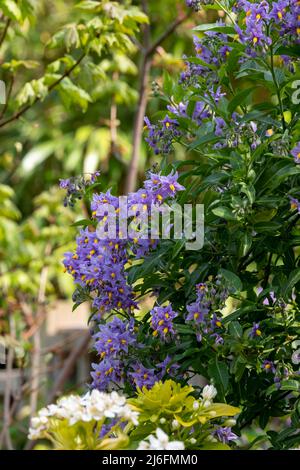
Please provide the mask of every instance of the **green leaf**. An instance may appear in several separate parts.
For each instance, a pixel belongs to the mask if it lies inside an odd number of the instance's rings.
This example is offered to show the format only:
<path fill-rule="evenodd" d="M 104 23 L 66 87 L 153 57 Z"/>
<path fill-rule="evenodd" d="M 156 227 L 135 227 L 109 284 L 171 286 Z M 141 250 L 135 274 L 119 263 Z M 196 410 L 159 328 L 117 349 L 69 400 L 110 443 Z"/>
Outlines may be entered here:
<path fill-rule="evenodd" d="M 240 279 L 237 275 L 230 271 L 222 268 L 219 270 L 219 274 L 227 281 L 228 285 L 235 288 L 235 290 L 239 292 L 242 291 L 243 287 L 242 283 Z"/>
<path fill-rule="evenodd" d="M 171 76 L 165 71 L 164 70 L 163 79 L 163 88 L 164 92 L 167 96 L 171 96 L 172 94 L 173 84 Z"/>
<path fill-rule="evenodd" d="M 92 12 L 96 12 L 101 6 L 98 1 L 89 0 L 85 0 L 79 3 L 80 4 L 75 5 L 75 8 Z"/>
<path fill-rule="evenodd" d="M 19 22 L 22 20 L 22 14 L 20 9 L 15 1 L 11 0 L 0 0 L 0 9 L 3 11 L 4 15 L 13 20 Z"/>
<path fill-rule="evenodd" d="M 220 25 L 216 23 L 214 24 L 202 24 L 193 28 L 194 31 L 212 31 L 230 34 L 236 34 L 236 33 L 235 29 L 231 26 L 220 26 Z"/>
<path fill-rule="evenodd" d="M 281 228 L 281 224 L 278 222 L 272 221 L 268 221 L 270 222 L 260 222 L 253 225 L 254 230 L 259 233 L 270 232 L 275 232 Z"/>
<path fill-rule="evenodd" d="M 231 448 L 226 444 L 224 444 L 220 442 L 204 442 L 203 446 L 201 446 L 201 450 L 231 450 Z"/>
<path fill-rule="evenodd" d="M 281 382 L 280 390 L 282 390 L 298 392 L 300 391 L 300 384 L 299 382 L 295 380 L 289 379 L 290 380 L 285 380 Z M 278 387 L 277 389 L 276 384 L 272 384 L 266 391 L 266 395 L 269 395 L 275 392 L 278 392 Z"/>
<path fill-rule="evenodd" d="M 235 109 L 243 104 L 244 104 L 248 97 L 250 97 L 253 91 L 257 89 L 257 87 L 253 87 L 255 86 L 242 90 L 238 93 L 235 96 L 229 103 L 228 107 L 228 111 L 231 115 L 235 110 Z"/>
<path fill-rule="evenodd" d="M 289 295 L 292 289 L 300 280 L 300 268 L 297 268 L 290 273 L 287 284 L 286 285 L 284 290 L 284 294 L 285 296 Z"/>
<path fill-rule="evenodd" d="M 59 86 L 61 97 L 68 107 L 72 104 L 76 104 L 80 106 L 84 111 L 86 110 L 89 102 L 92 102 L 92 99 L 88 93 L 84 90 L 75 85 L 67 76 L 61 82 Z"/>
<path fill-rule="evenodd" d="M 229 325 L 229 333 L 234 337 L 239 339 L 242 338 L 243 334 L 243 329 L 238 321 L 232 321 Z"/>
<path fill-rule="evenodd" d="M 214 381 L 217 387 L 219 386 L 221 388 L 222 396 L 224 396 L 226 391 L 227 391 L 229 383 L 229 375 L 226 363 L 219 361 L 216 356 L 210 364 L 209 363 L 208 371 L 211 377 Z"/>
<path fill-rule="evenodd" d="M 215 142 L 219 140 L 219 137 L 216 136 L 213 132 L 200 137 L 190 144 L 188 148 L 190 149 L 194 149 L 206 143 L 210 143 Z"/>
<path fill-rule="evenodd" d="M 224 218 L 226 220 L 236 220 L 236 218 L 235 216 L 229 208 L 223 206 L 219 206 L 219 207 L 212 209 L 212 211 L 216 216 Z"/>

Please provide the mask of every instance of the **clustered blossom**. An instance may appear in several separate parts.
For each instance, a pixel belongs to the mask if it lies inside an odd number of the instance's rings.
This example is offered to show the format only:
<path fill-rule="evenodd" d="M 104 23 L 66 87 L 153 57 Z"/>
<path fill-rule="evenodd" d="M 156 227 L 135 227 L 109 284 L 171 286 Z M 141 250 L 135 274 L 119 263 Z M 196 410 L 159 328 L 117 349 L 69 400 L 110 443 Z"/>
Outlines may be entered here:
<path fill-rule="evenodd" d="M 145 440 L 140 442 L 137 450 L 184 450 L 185 448 L 184 443 L 180 441 L 170 441 L 169 436 L 163 431 L 157 427 L 155 435 L 149 435 Z"/>
<path fill-rule="evenodd" d="M 201 394 L 202 396 L 202 405 L 205 407 L 209 407 L 212 403 L 217 394 L 217 392 L 216 388 L 212 385 L 206 385 L 203 389 Z"/>
<path fill-rule="evenodd" d="M 141 214 L 146 213 L 147 217 L 153 207 L 162 210 L 162 205 L 166 200 L 173 199 L 184 187 L 178 183 L 178 174 L 173 172 L 166 176 L 159 173 L 149 172 L 143 188 L 129 194 L 126 203 L 126 211 L 130 221 L 130 228 L 135 227 L 134 235 L 121 233 L 120 221 L 116 221 L 114 238 L 110 236 L 109 230 L 110 216 L 116 218 L 115 214 L 120 212 L 120 199 L 112 195 L 110 191 L 92 196 L 91 208 L 93 221 L 98 224 L 96 232 L 93 226 L 81 230 L 76 240 L 77 244 L 75 252 L 65 253 L 64 265 L 66 270 L 72 275 L 77 287 L 74 297 L 75 302 L 80 303 L 88 298 L 92 299 L 92 303 L 94 311 L 93 320 L 101 322 L 106 313 L 123 311 L 130 315 L 133 309 L 137 307 L 131 286 L 128 284 L 125 266 L 132 256 L 142 258 L 159 242 L 151 239 L 149 226 L 141 227 L 139 222 Z M 156 381 L 161 379 L 167 368 L 167 362 L 157 365 L 155 369 L 146 369 L 142 364 L 133 366 L 128 359 L 130 348 L 136 348 L 136 337 L 134 331 L 134 319 L 124 321 L 115 316 L 113 320 L 106 324 L 102 323 L 93 333 L 95 347 L 101 362 L 92 364 L 92 387 L 101 390 L 107 390 L 112 384 L 123 384 L 125 367 L 134 367 L 134 371 L 127 372 L 134 386 L 144 386 L 151 387 Z M 169 337 L 174 333 L 172 322 L 176 314 L 167 308 L 164 317 L 165 324 L 164 328 L 160 325 L 155 326 L 159 333 Z M 154 314 L 153 325 L 157 325 Z M 175 366 L 171 364 L 170 369 L 174 370 Z M 166 318 L 169 310 L 170 319 Z M 102 231 L 99 236 L 99 226 Z"/>
<path fill-rule="evenodd" d="M 195 50 L 196 61 L 184 57 L 185 61 L 185 69 L 181 74 L 179 82 L 184 85 L 193 85 L 199 88 L 203 79 L 207 80 L 208 85 L 211 87 L 218 82 L 217 75 L 215 68 L 220 66 L 228 57 L 232 49 L 229 44 L 229 38 L 227 34 L 214 31 L 206 31 L 201 39 L 197 36 L 194 36 L 193 39 Z M 216 24 L 220 27 L 224 26 L 224 22 L 220 21 Z M 196 59 L 200 59 L 200 63 Z"/>
<path fill-rule="evenodd" d="M 179 366 L 177 363 L 174 363 L 168 354 L 161 363 L 157 363 L 155 367 L 149 368 L 145 367 L 142 363 L 138 362 L 132 363 L 131 370 L 128 374 L 134 386 L 141 389 L 145 387 L 149 389 L 157 382 L 164 379 L 167 376 L 178 379 L 182 377 L 178 372 Z"/>
<path fill-rule="evenodd" d="M 89 179 L 83 176 L 64 179 L 60 179 L 60 185 L 59 183 L 60 188 L 66 190 L 66 195 L 64 199 L 64 206 L 69 206 L 73 207 L 77 199 L 82 199 L 85 188 L 95 183 L 100 175 L 100 171 L 96 171 L 96 172 L 89 175 Z"/>
<path fill-rule="evenodd" d="M 172 146 L 172 142 L 182 134 L 179 128 L 179 122 L 175 119 L 171 119 L 168 115 L 163 120 L 159 121 L 156 125 L 151 123 L 148 117 L 144 117 L 145 124 L 145 128 L 148 132 L 147 136 L 145 139 L 156 155 L 161 154 L 167 154 L 171 152 Z"/>
<path fill-rule="evenodd" d="M 94 348 L 101 359 L 99 364 L 92 364 L 93 370 L 91 374 L 93 381 L 91 387 L 100 390 L 107 390 L 112 382 L 120 384 L 123 378 L 123 373 L 125 365 L 124 361 L 127 357 L 129 351 L 129 347 L 136 345 L 136 336 L 134 330 L 134 320 L 124 321 L 115 316 L 110 322 L 99 325 L 98 330 L 93 334 L 94 344 Z"/>
<path fill-rule="evenodd" d="M 127 275 L 125 271 L 125 266 L 129 259 L 131 253 L 141 258 L 157 245 L 157 240 L 152 240 L 148 228 L 140 231 L 137 227 L 132 238 L 122 233 L 117 222 L 116 225 L 116 239 L 108 236 L 99 237 L 97 234 L 101 228 L 103 235 L 109 235 L 109 222 L 116 219 L 116 215 L 120 210 L 120 204 L 119 199 L 108 192 L 94 195 L 91 203 L 92 217 L 98 224 L 97 232 L 89 228 L 82 229 L 76 241 L 77 245 L 76 251 L 66 253 L 63 262 L 66 270 L 72 275 L 77 286 L 93 299 L 93 306 L 100 317 L 114 309 L 130 312 L 137 306 L 133 298 L 132 290 L 127 281 Z M 150 173 L 142 189 L 128 195 L 127 202 L 127 211 L 133 225 L 143 211 L 148 215 L 153 205 L 158 207 L 168 199 L 174 198 L 177 192 L 185 189 L 178 182 L 178 174 L 173 172 L 166 176 L 154 173 Z M 110 214 L 109 210 L 113 209 L 114 213 Z"/>
<path fill-rule="evenodd" d="M 114 419 L 115 423 L 123 421 L 130 422 L 137 426 L 138 422 L 138 412 L 132 410 L 130 406 L 126 403 L 126 399 L 114 391 L 109 394 L 103 393 L 96 390 L 94 390 L 82 396 L 72 395 L 60 398 L 56 404 L 52 404 L 42 409 L 38 412 L 37 416 L 32 418 L 29 431 L 29 439 L 33 440 L 41 438 L 50 433 L 58 427 L 57 421 L 66 420 L 71 427 L 79 422 L 87 423 L 95 421 L 104 423 L 108 420 Z"/>
<path fill-rule="evenodd" d="M 212 339 L 217 344 L 223 344 L 223 339 L 220 333 L 221 332 L 222 324 L 221 320 L 215 312 L 221 308 L 222 308 L 228 295 L 228 289 L 220 288 L 219 284 L 219 280 L 217 280 L 216 285 L 212 285 L 201 283 L 196 286 L 196 295 L 197 293 L 196 301 L 188 305 L 187 308 L 186 322 L 192 325 L 196 332 L 197 341 L 201 342 L 203 338 Z"/>
<path fill-rule="evenodd" d="M 169 306 L 163 307 L 157 306 L 152 309 L 150 313 L 151 315 L 151 321 L 150 323 L 153 330 L 153 336 L 158 336 L 165 341 L 167 337 L 171 337 L 175 335 L 175 330 L 173 324 L 174 318 L 178 316 L 178 312 L 174 312 L 170 304 Z"/>
<path fill-rule="evenodd" d="M 299 43 L 300 39 L 299 37 L 300 33 L 299 23 L 300 5 L 298 1 L 292 0 L 279 0 L 276 2 L 269 2 L 265 0 L 253 3 L 247 0 L 238 0 L 234 5 L 233 10 L 239 14 L 244 11 L 244 28 L 236 27 L 236 31 L 241 42 L 247 44 L 249 55 L 255 55 L 255 49 L 259 48 L 264 49 L 271 45 L 273 41 L 272 36 L 276 35 L 281 39 L 283 44 L 286 45 L 293 43 Z"/>

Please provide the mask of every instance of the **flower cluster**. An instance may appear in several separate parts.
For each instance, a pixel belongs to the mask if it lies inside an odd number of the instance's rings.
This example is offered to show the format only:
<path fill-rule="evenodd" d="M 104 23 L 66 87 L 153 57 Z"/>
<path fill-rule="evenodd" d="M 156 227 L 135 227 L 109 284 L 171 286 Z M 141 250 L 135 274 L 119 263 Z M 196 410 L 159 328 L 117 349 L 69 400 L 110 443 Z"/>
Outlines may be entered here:
<path fill-rule="evenodd" d="M 98 390 L 94 390 L 83 396 L 72 395 L 60 398 L 56 404 L 52 404 L 40 410 L 37 416 L 32 418 L 29 433 L 29 439 L 35 440 L 46 437 L 58 430 L 60 425 L 67 423 L 67 426 L 73 426 L 79 423 L 99 423 L 101 426 L 109 420 L 114 420 L 117 422 L 130 422 L 137 426 L 138 422 L 138 412 L 132 410 L 132 409 L 126 402 L 126 398 L 115 392 L 108 394 L 99 392 Z"/>
<path fill-rule="evenodd" d="M 155 383 L 168 377 L 177 378 L 177 379 L 181 378 L 181 374 L 177 373 L 180 366 L 176 363 L 174 363 L 168 354 L 163 361 L 157 364 L 152 368 L 146 368 L 143 364 L 139 363 L 134 363 L 132 366 L 133 371 L 129 372 L 129 376 L 131 379 L 135 387 L 142 389 L 144 386 L 148 389 L 154 386 Z"/>
<path fill-rule="evenodd" d="M 206 5 L 215 3 L 214 2 L 214 0 L 186 0 L 186 5 L 191 8 L 195 11 L 198 12 L 201 8 L 201 4 Z"/>
<path fill-rule="evenodd" d="M 208 283 L 201 283 L 196 286 L 196 295 L 197 293 L 196 301 L 186 306 L 187 308 L 186 322 L 192 325 L 196 332 L 197 339 L 200 343 L 204 337 L 207 339 L 212 339 L 217 344 L 223 344 L 223 339 L 220 333 L 221 332 L 222 324 L 221 320 L 215 312 L 224 306 L 225 301 L 228 296 L 228 289 L 220 288 L 220 282 L 218 278 L 215 285 Z"/>
<path fill-rule="evenodd" d="M 89 175 L 89 177 L 87 178 L 83 176 L 64 179 L 60 179 L 60 188 L 66 190 L 66 195 L 64 199 L 64 207 L 68 206 L 73 207 L 77 199 L 82 200 L 85 189 L 89 186 L 95 183 L 100 175 L 99 170 L 94 173 Z"/>
<path fill-rule="evenodd" d="M 175 335 L 175 330 L 173 324 L 173 320 L 179 313 L 174 312 L 170 304 L 169 306 L 163 307 L 157 306 L 152 309 L 150 313 L 151 315 L 151 326 L 153 330 L 153 336 L 158 336 L 164 341 L 169 338 Z"/>
<path fill-rule="evenodd" d="M 94 344 L 94 348 L 101 359 L 99 364 L 92 364 L 93 370 L 91 374 L 93 381 L 91 387 L 100 390 L 107 390 L 112 382 L 121 384 L 125 366 L 124 360 L 127 359 L 129 348 L 135 346 L 136 342 L 136 336 L 134 330 L 134 320 L 127 321 L 123 321 L 115 315 L 110 322 L 100 324 L 97 331 L 93 334 Z"/>
<path fill-rule="evenodd" d="M 259 47 L 264 48 L 270 46 L 273 42 L 273 35 L 276 34 L 282 39 L 283 44 L 296 43 L 300 41 L 299 35 L 300 31 L 299 24 L 300 5 L 298 1 L 292 0 L 279 0 L 276 2 L 264 0 L 260 2 L 251 2 L 247 0 L 238 0 L 234 5 L 233 9 L 238 13 L 244 12 L 244 30 L 236 26 L 237 33 L 241 42 L 248 44 L 248 53 L 255 56 L 255 49 Z"/>
<path fill-rule="evenodd" d="M 172 146 L 172 142 L 181 135 L 181 131 L 179 129 L 179 122 L 175 119 L 171 119 L 169 116 L 167 116 L 156 124 L 152 124 L 147 117 L 144 118 L 145 122 L 145 129 L 147 129 L 148 133 L 147 137 L 145 139 L 153 150 L 156 155 L 161 154 L 168 154 L 171 150 Z"/>
<path fill-rule="evenodd" d="M 93 195 L 91 206 L 93 220 L 98 223 L 97 231 L 92 227 L 82 229 L 77 239 L 77 247 L 75 253 L 71 252 L 66 253 L 64 261 L 65 268 L 73 277 L 75 282 L 84 292 L 92 297 L 94 307 L 100 317 L 114 309 L 122 309 L 129 312 L 137 306 L 134 301 L 131 287 L 128 285 L 125 266 L 132 254 L 141 258 L 157 245 L 157 241 L 151 239 L 148 220 L 140 228 L 143 212 L 148 215 L 153 205 L 158 207 L 169 198 L 174 198 L 177 192 L 185 189 L 178 182 L 178 174 L 173 172 L 166 176 L 150 172 L 144 184 L 144 188 L 128 195 L 126 211 L 131 220 L 131 228 L 135 227 L 132 237 L 121 232 L 120 224 L 116 222 L 116 238 L 111 237 L 109 231 L 110 223 L 114 224 L 120 209 L 120 200 L 109 192 Z"/>
<path fill-rule="evenodd" d="M 179 83 L 186 85 L 193 85 L 200 88 L 204 78 L 210 89 L 209 94 L 215 95 L 211 87 L 217 83 L 217 77 L 216 68 L 221 66 L 221 65 L 228 57 L 232 49 L 229 44 L 230 44 L 228 35 L 224 33 L 216 31 L 206 31 L 203 37 L 194 36 L 193 39 L 195 50 L 195 61 L 193 58 L 189 59 L 185 58 L 185 70 L 181 73 Z M 225 26 L 223 22 L 219 21 L 216 25 L 221 28 Z M 215 97 L 216 103 L 220 97 L 217 93 Z"/>
<path fill-rule="evenodd" d="M 149 435 L 145 440 L 140 442 L 138 450 L 184 450 L 185 448 L 184 443 L 180 441 L 170 441 L 168 435 L 159 428 L 157 428 L 155 435 Z"/>

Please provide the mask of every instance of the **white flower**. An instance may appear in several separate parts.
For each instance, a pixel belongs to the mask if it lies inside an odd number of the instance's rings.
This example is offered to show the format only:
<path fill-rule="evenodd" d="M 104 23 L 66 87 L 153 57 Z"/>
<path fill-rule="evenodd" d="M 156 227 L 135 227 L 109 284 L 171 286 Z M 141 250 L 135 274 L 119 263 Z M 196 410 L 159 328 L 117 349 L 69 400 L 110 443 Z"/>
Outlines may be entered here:
<path fill-rule="evenodd" d="M 129 421 L 133 423 L 134 425 L 138 425 L 138 418 L 139 414 L 137 411 L 133 411 L 128 405 L 125 405 L 121 410 L 121 411 L 119 414 L 119 416 L 123 418 L 127 421 Z"/>
<path fill-rule="evenodd" d="M 212 385 L 207 385 L 203 388 L 202 392 L 202 396 L 204 401 L 212 401 L 215 397 L 217 395 L 217 391 L 215 387 Z"/>
<path fill-rule="evenodd" d="M 178 421 L 175 419 L 172 421 L 172 429 L 174 429 L 174 430 L 179 428 L 179 426 L 180 426 Z"/>
<path fill-rule="evenodd" d="M 199 403 L 196 399 L 193 403 L 193 409 L 195 410 L 199 409 L 200 404 Z"/>
<path fill-rule="evenodd" d="M 158 427 L 156 430 L 156 436 L 152 435 L 147 437 L 149 444 L 145 441 L 141 441 L 139 445 L 138 450 L 184 450 L 184 443 L 180 441 L 169 441 L 169 438 L 167 434 Z"/>

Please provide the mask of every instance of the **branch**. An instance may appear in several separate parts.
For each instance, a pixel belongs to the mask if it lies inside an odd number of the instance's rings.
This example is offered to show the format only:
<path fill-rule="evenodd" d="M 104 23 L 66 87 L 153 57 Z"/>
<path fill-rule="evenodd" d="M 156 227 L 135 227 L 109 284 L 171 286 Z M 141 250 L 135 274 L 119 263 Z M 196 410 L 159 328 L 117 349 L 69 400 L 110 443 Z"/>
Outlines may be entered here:
<path fill-rule="evenodd" d="M 48 87 L 48 92 L 51 92 L 54 88 L 60 84 L 62 80 L 70 75 L 73 71 L 81 62 L 86 55 L 85 51 L 72 66 L 64 72 L 62 76 L 54 82 Z M 40 97 L 36 97 L 34 101 L 30 104 L 27 105 L 23 108 L 14 114 L 9 118 L 6 120 L 2 122 L 0 122 L 0 129 L 9 123 L 18 119 L 26 112 L 38 102 L 39 102 L 41 98 Z"/>
<path fill-rule="evenodd" d="M 41 337 L 40 328 L 37 328 L 33 336 L 33 350 L 32 359 L 31 376 L 31 380 L 32 392 L 30 396 L 30 416 L 33 417 L 37 410 L 39 387 L 40 362 L 41 354 Z M 37 303 L 38 307 L 37 312 L 37 317 L 40 317 L 41 311 L 44 307 L 46 287 L 47 283 L 48 273 L 48 266 L 44 266 L 41 271 L 39 289 L 37 299 Z M 45 257 L 50 255 L 51 251 L 51 246 L 52 245 L 48 244 L 45 249 Z"/>
<path fill-rule="evenodd" d="M 133 141 L 133 146 L 131 159 L 128 170 L 125 186 L 125 193 L 129 193 L 135 189 L 138 171 L 139 157 L 143 126 L 147 103 L 147 88 L 151 66 L 151 60 L 152 56 L 163 41 L 173 33 L 179 25 L 183 23 L 189 16 L 189 13 L 176 19 L 162 35 L 152 44 L 150 44 L 150 28 L 147 24 L 144 29 L 144 34 L 143 49 L 140 68 L 140 73 L 139 98 L 136 112 L 134 120 Z M 147 15 L 147 6 L 144 1 L 143 9 Z"/>
<path fill-rule="evenodd" d="M 1 47 L 4 41 L 9 27 L 11 22 L 11 19 L 9 18 L 7 18 L 6 22 L 2 35 L 0 39 L 0 47 Z"/>
<path fill-rule="evenodd" d="M 146 56 L 151 56 L 162 43 L 162 42 L 170 36 L 183 22 L 187 20 L 190 15 L 190 13 L 183 16 L 181 16 L 172 23 L 166 30 L 149 48 L 146 52 Z"/>

